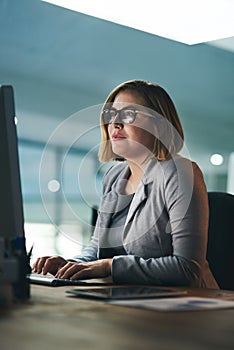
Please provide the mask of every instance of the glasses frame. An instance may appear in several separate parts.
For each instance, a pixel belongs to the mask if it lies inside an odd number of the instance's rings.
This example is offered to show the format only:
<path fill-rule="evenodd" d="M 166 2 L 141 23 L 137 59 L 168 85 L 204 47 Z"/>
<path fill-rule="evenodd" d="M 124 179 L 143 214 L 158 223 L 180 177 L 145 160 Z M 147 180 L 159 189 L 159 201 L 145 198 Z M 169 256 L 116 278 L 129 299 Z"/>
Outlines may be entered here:
<path fill-rule="evenodd" d="M 154 115 L 141 110 L 136 109 L 131 107 L 125 107 L 119 110 L 118 110 L 114 108 L 107 108 L 102 111 L 102 119 L 104 123 L 105 124 L 109 125 L 114 124 L 123 124 L 130 125 L 134 123 L 138 113 L 142 114 L 142 116 L 147 117 L 154 117 Z M 132 111 L 134 115 L 133 116 L 133 120 L 130 122 L 124 122 L 124 119 L 123 112 L 127 110 Z M 109 112 L 107 111 L 114 111 L 115 113 L 113 120 L 111 118 L 108 122 L 106 121 L 105 120 L 104 114 L 107 113 Z"/>

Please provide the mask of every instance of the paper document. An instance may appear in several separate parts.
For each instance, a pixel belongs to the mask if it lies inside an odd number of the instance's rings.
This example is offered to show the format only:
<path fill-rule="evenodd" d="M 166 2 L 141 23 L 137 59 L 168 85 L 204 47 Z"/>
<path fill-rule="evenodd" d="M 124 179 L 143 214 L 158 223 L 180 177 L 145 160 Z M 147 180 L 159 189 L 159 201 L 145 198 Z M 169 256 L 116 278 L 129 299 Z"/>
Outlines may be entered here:
<path fill-rule="evenodd" d="M 139 299 L 131 300 L 120 300 L 112 301 L 109 303 L 116 305 L 131 307 L 147 309 L 161 311 L 184 311 L 212 309 L 234 308 L 234 301 L 227 301 L 219 299 L 210 298 L 192 297 L 182 297 L 178 298 L 148 299 L 141 300 Z"/>

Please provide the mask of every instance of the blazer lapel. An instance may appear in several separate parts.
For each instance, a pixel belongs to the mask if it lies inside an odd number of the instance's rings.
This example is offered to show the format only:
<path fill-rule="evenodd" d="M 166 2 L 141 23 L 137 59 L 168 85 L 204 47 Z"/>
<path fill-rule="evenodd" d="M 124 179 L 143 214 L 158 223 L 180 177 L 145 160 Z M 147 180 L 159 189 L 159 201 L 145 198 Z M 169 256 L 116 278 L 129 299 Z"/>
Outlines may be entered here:
<path fill-rule="evenodd" d="M 155 175 L 155 166 L 157 162 L 157 160 L 152 159 L 149 163 L 145 170 L 140 183 L 130 206 L 124 228 L 126 228 L 128 224 L 132 219 L 140 205 L 147 199 L 149 195 L 148 190 L 148 185 L 153 182 Z"/>
<path fill-rule="evenodd" d="M 147 197 L 146 192 L 146 185 L 145 185 L 142 183 L 141 183 L 137 190 L 130 206 L 129 210 L 124 227 L 125 228 L 131 220 L 140 205 L 144 202 Z"/>
<path fill-rule="evenodd" d="M 128 168 L 124 168 L 121 172 L 116 180 L 112 185 L 112 187 L 108 189 L 107 193 L 103 196 L 100 207 L 100 213 L 102 216 L 102 226 L 105 227 L 109 227 L 110 222 L 114 213 L 122 209 L 118 206 L 118 196 L 122 194 L 119 193 L 121 192 L 121 188 L 126 181 L 125 177 L 126 177 L 129 171 L 129 169 Z"/>
<path fill-rule="evenodd" d="M 147 199 L 149 195 L 148 190 L 148 185 L 154 181 L 155 175 L 155 166 L 158 160 L 151 160 L 147 166 L 145 170 L 140 183 L 131 203 L 129 210 L 124 227 L 124 230 L 132 219 L 141 204 Z M 119 175 L 117 181 L 113 185 L 112 189 L 103 196 L 102 202 L 100 208 L 101 213 L 102 217 L 102 227 L 108 227 L 113 213 L 120 209 L 117 205 L 117 196 L 116 189 L 118 191 L 121 185 L 121 181 L 126 181 L 127 172 L 129 172 L 129 168 L 125 168 Z"/>

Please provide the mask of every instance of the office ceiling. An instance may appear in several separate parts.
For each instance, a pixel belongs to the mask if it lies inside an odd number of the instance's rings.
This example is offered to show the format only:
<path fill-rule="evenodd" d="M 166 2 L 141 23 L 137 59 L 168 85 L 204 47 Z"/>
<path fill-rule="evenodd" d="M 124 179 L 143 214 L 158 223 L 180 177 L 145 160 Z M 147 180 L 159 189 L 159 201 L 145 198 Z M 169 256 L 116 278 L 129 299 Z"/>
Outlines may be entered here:
<path fill-rule="evenodd" d="M 19 137 L 45 140 L 60 122 L 81 109 L 102 103 L 109 92 L 114 86 L 124 81 L 135 78 L 149 80 L 164 86 L 174 100 L 184 126 L 186 138 L 186 145 L 192 157 L 207 171 L 214 171 L 214 167 L 209 164 L 209 156 L 214 153 L 222 153 L 225 158 L 224 165 L 215 171 L 226 171 L 229 155 L 234 149 L 234 38 L 220 40 L 214 43 L 189 46 L 149 34 L 77 13 L 36 0 L 0 0 L 0 84 L 13 84 L 15 91 L 17 113 L 20 114 Z M 86 148 L 94 144 L 93 136 L 89 144 L 85 143 Z M 91 122 L 84 118 L 81 123 Z M 161 15 L 156 13 L 155 20 Z"/>

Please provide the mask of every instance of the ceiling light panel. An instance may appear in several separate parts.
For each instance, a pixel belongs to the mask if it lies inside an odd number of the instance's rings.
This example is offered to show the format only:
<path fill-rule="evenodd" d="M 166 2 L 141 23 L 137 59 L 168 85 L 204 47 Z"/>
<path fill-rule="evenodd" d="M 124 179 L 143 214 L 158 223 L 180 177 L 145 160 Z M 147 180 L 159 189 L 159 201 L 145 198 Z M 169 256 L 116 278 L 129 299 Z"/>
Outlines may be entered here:
<path fill-rule="evenodd" d="M 101 0 L 97 1 L 91 0 L 41 0 L 43 1 L 72 10 L 126 26 L 190 45 L 234 36 L 234 1 L 230 0 L 197 0 L 193 1 L 183 0 L 146 0 L 139 2 L 132 0 L 120 0 L 116 1 L 106 0 Z"/>

